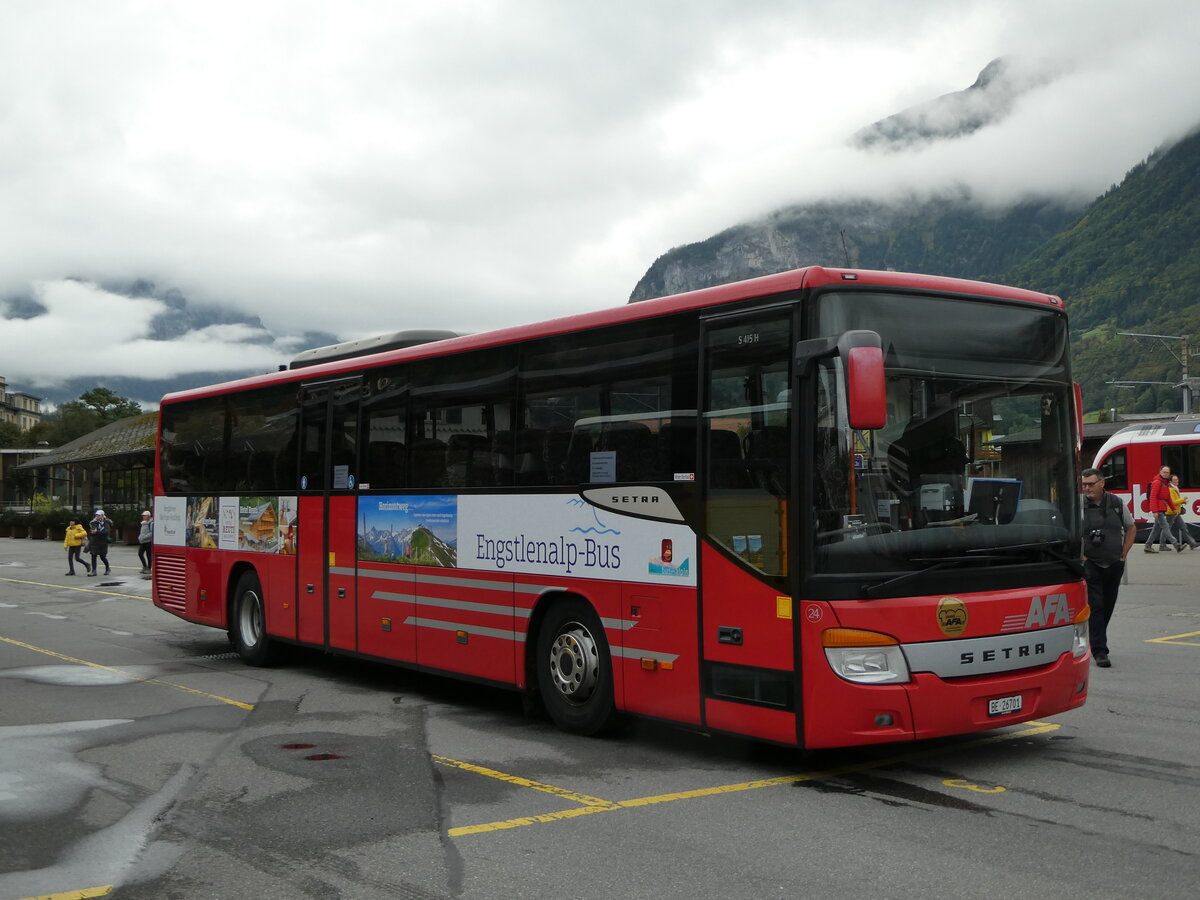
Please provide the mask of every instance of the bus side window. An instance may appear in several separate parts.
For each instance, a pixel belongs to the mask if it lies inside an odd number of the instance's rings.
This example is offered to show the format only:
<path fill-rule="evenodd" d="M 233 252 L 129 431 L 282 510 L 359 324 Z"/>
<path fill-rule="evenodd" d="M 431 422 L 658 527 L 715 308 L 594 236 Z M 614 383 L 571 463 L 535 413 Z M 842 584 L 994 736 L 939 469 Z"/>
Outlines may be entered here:
<path fill-rule="evenodd" d="M 409 486 L 406 437 L 408 393 L 407 373 L 403 366 L 375 371 L 368 374 L 365 384 L 366 393 L 361 411 L 359 444 L 364 448 L 361 484 L 377 489 L 395 489 Z"/>
<path fill-rule="evenodd" d="M 681 440 L 670 438 L 668 430 L 675 420 L 695 420 L 695 324 L 682 317 L 631 323 L 580 335 L 555 336 L 529 344 L 522 352 L 518 445 L 522 444 L 521 430 L 542 435 L 544 478 L 551 484 L 589 484 L 593 478 L 622 482 L 673 481 L 676 473 L 695 474 L 695 431 Z M 526 478 L 536 477 L 527 469 Z"/>

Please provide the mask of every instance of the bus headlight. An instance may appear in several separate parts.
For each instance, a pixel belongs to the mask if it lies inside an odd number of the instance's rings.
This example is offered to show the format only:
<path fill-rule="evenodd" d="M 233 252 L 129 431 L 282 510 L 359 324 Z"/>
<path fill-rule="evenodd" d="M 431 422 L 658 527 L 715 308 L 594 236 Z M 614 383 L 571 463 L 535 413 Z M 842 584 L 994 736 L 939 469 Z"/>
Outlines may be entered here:
<path fill-rule="evenodd" d="M 1090 646 L 1089 627 L 1090 609 L 1086 604 L 1075 617 L 1073 626 L 1074 630 L 1072 650 L 1073 657 L 1077 659 L 1085 655 Z"/>
<path fill-rule="evenodd" d="M 822 642 L 829 665 L 838 676 L 853 682 L 871 684 L 909 682 L 910 675 L 905 658 L 897 640 L 889 635 L 857 629 L 835 628 L 822 632 Z"/>

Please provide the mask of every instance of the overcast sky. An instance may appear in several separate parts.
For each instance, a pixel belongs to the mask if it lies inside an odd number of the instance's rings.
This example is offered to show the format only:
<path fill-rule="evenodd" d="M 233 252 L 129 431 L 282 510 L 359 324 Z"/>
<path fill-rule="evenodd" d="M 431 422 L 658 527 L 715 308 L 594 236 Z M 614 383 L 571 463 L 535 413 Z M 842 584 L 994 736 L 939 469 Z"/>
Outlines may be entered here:
<path fill-rule="evenodd" d="M 476 331 L 624 303 L 632 287 L 659 254 L 795 201 L 968 187 L 987 201 L 1003 201 L 1024 193 L 1098 195 L 1156 147 L 1200 123 L 1200 19 L 1193 0 L 911 0 L 779 0 L 616 0 L 587 4 L 556 0 L 439 0 L 435 2 L 222 2 L 10 0 L 0 10 L 0 302 L 30 298 L 46 310 L 33 318 L 0 318 L 0 372 L 13 388 L 34 392 L 67 376 L 97 373 L 158 376 L 271 368 L 295 354 L 300 331 L 324 330 L 346 339 L 412 327 Z M 1055 77 L 1021 97 L 1005 121 L 957 141 L 890 155 L 855 150 L 845 139 L 866 124 L 970 83 L 997 56 L 1018 56 Z M 217 326 L 167 343 L 147 339 L 161 301 L 108 295 L 95 284 L 138 278 L 181 291 L 192 304 L 213 303 L 257 314 L 278 342 L 258 344 L 252 329 Z"/>

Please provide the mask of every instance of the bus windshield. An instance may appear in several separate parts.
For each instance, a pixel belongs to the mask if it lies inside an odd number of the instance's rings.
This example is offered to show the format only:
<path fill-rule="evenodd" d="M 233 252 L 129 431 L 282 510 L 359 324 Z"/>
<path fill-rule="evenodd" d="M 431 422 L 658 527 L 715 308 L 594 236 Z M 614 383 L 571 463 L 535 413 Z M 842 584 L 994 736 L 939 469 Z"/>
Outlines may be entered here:
<path fill-rule="evenodd" d="M 825 294 L 815 303 L 818 334 L 839 334 L 855 328 L 879 332 L 885 354 L 887 422 L 883 428 L 864 432 L 848 427 L 838 361 L 825 362 L 817 369 L 813 444 L 813 566 L 817 573 L 903 573 L 975 565 L 1011 566 L 1078 557 L 1079 527 L 1072 448 L 1072 420 L 1065 317 L 1055 310 L 1019 305 L 908 295 L 846 292 Z"/>

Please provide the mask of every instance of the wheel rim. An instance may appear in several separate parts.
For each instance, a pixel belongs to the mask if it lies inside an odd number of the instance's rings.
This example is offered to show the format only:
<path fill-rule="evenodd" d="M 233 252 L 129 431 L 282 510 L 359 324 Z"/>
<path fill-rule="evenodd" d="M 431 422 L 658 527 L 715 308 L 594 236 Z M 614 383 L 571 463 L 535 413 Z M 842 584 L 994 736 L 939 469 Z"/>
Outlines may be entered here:
<path fill-rule="evenodd" d="M 248 590 L 243 596 L 239 612 L 239 629 L 244 644 L 248 647 L 256 647 L 262 638 L 263 627 L 261 603 L 257 593 Z"/>
<path fill-rule="evenodd" d="M 552 683 L 563 698 L 573 704 L 582 704 L 591 696 L 599 683 L 599 652 L 595 639 L 585 626 L 577 622 L 571 622 L 566 624 L 551 644 L 549 666 Z"/>

